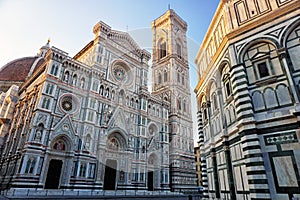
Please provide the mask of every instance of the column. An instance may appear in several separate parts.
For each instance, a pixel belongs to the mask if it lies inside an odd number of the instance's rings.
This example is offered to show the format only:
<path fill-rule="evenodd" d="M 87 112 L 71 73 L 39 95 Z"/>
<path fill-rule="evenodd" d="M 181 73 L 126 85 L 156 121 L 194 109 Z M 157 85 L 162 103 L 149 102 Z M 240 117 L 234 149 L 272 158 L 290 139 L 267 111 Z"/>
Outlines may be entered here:
<path fill-rule="evenodd" d="M 202 185 L 204 190 L 203 191 L 203 196 L 204 198 L 208 198 L 208 184 L 207 173 L 206 164 L 206 160 L 204 156 L 204 152 L 203 147 L 204 140 L 203 127 L 202 114 L 200 110 L 198 110 L 197 114 L 198 130 L 199 140 L 198 142 L 200 149 L 199 148 L 200 154 L 200 161 L 201 173 Z"/>

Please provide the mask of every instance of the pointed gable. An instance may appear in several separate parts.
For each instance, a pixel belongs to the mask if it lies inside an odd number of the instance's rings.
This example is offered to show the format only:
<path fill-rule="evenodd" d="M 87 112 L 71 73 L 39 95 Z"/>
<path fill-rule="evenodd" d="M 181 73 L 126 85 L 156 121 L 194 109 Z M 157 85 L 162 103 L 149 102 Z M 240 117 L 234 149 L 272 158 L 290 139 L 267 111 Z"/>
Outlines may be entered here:
<path fill-rule="evenodd" d="M 117 127 L 123 130 L 128 130 L 128 127 L 126 121 L 125 115 L 123 111 L 123 110 L 118 107 L 115 110 L 115 111 L 110 119 L 108 123 L 108 127 L 114 128 L 112 127 Z"/>
<path fill-rule="evenodd" d="M 142 51 L 142 50 L 138 45 L 132 38 L 128 33 L 114 30 L 112 30 L 109 35 L 110 40 L 111 39 L 118 44 L 123 47 L 126 53 L 133 53 L 139 56 L 141 55 Z"/>
<path fill-rule="evenodd" d="M 74 128 L 72 124 L 72 121 L 70 115 L 67 115 L 61 119 L 55 126 L 53 129 L 53 134 L 50 135 L 51 139 L 55 138 L 56 137 L 61 134 L 66 135 L 70 138 L 71 138 L 74 144 L 75 140 L 75 139 L 77 135 Z"/>

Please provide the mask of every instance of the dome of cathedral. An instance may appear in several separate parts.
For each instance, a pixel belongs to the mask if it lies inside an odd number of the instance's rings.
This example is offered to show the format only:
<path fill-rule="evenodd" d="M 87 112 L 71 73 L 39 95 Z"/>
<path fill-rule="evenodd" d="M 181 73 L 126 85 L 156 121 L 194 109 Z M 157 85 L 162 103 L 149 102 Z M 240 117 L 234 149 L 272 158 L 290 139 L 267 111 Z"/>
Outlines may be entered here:
<path fill-rule="evenodd" d="M 0 81 L 17 81 L 21 82 L 25 81 L 27 77 L 33 73 L 34 71 L 40 67 L 44 60 L 44 58 L 36 56 L 32 57 L 25 57 L 14 60 L 10 62 L 3 66 L 0 70 Z"/>

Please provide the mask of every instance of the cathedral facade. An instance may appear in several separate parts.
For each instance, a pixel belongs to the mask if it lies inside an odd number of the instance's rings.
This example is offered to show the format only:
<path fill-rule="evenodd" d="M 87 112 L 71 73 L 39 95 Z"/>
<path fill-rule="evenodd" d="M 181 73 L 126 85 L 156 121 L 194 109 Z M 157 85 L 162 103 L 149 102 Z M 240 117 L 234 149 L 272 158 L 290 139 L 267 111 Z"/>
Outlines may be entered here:
<path fill-rule="evenodd" d="M 186 34 L 187 24 L 172 10 L 168 10 L 165 14 L 152 22 L 153 46 L 152 69 L 148 64 L 151 54 L 138 46 L 128 33 L 114 30 L 108 25 L 102 22 L 97 23 L 93 29 L 95 38 L 73 57 L 48 43 L 41 48 L 38 56 L 18 59 L 4 66 L 0 71 L 1 105 L 1 147 L 0 184 L 2 190 L 26 188 L 36 190 L 52 189 L 69 190 L 122 190 L 179 191 L 194 189 L 196 184 L 193 150 L 193 136 L 191 114 L 188 71 Z M 148 88 L 150 70 L 152 70 L 152 80 L 154 84 L 150 92 Z"/>
<path fill-rule="evenodd" d="M 196 58 L 199 75 L 199 82 L 195 89 L 198 102 L 198 128 L 202 178 L 205 197 L 212 199 L 284 199 L 300 198 L 300 137 L 299 116 L 300 78 L 299 74 L 300 66 L 300 5 L 298 0 L 264 0 L 260 1 L 246 0 L 221 0 Z"/>

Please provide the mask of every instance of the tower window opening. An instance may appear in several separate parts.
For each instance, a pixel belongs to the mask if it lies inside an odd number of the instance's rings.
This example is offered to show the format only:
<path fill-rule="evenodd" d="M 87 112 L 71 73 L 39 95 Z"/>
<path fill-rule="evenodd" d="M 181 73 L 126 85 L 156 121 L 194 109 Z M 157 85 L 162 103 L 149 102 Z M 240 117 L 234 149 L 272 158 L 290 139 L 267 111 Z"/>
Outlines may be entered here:
<path fill-rule="evenodd" d="M 159 59 L 160 59 L 166 56 L 166 42 L 162 42 L 159 46 Z"/>
<path fill-rule="evenodd" d="M 182 58 L 181 45 L 177 43 L 176 47 L 177 49 L 177 56 L 180 60 Z"/>

